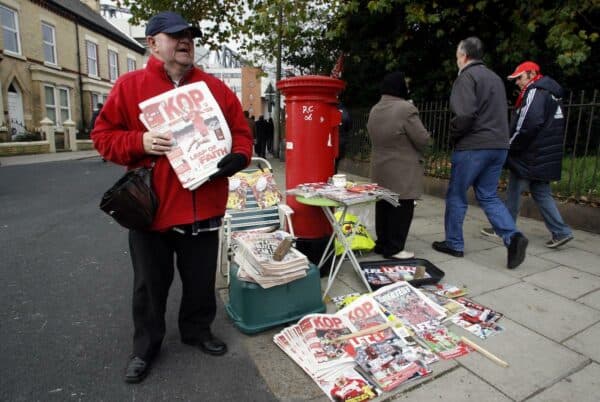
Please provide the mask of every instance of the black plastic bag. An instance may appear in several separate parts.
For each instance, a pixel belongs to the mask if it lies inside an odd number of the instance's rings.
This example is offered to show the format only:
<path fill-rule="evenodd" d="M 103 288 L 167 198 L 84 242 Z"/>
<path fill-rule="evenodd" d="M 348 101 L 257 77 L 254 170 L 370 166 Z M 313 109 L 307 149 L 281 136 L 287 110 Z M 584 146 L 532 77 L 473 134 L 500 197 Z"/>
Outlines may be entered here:
<path fill-rule="evenodd" d="M 152 167 L 140 167 L 135 169 L 130 170 L 123 176 L 108 190 L 104 194 L 100 203 L 100 209 L 115 219 L 119 224 L 128 229 L 141 230 L 147 229 L 151 226 L 158 208 L 158 200 L 152 188 L 151 180 L 152 174 Z"/>

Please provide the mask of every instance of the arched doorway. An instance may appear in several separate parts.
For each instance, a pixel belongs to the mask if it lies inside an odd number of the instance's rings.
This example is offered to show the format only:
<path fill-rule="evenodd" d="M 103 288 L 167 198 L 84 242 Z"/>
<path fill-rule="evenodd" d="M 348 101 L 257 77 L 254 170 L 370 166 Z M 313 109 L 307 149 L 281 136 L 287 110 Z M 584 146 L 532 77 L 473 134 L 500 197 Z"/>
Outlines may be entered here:
<path fill-rule="evenodd" d="M 7 105 L 8 110 L 9 122 L 11 133 L 11 137 L 26 132 L 25 128 L 23 108 L 23 100 L 22 93 L 18 86 L 13 83 L 11 83 L 8 88 Z"/>

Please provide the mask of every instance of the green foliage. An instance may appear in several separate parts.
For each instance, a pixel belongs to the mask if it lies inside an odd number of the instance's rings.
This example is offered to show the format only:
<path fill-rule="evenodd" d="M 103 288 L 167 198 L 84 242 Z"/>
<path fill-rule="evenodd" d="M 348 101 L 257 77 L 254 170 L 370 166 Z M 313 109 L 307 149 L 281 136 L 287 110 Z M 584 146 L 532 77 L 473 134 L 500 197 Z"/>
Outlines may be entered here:
<path fill-rule="evenodd" d="M 303 74 L 329 74 L 339 54 L 347 54 L 343 78 L 348 84 L 343 99 L 351 107 L 370 106 L 378 100 L 379 84 L 385 73 L 397 69 L 404 70 L 411 79 L 411 91 L 415 100 L 447 98 L 456 75 L 455 50 L 459 41 L 469 36 L 480 36 L 486 47 L 485 63 L 502 77 L 506 76 L 522 61 L 532 59 L 542 65 L 542 72 L 553 77 L 568 89 L 578 89 L 596 85 L 600 77 L 599 27 L 596 21 L 600 20 L 600 2 L 596 0 L 530 0 L 526 2 L 513 0 L 451 0 L 443 1 L 403 0 L 191 0 L 182 1 L 151 0 L 122 0 L 121 4 L 131 7 L 134 22 L 147 19 L 158 11 L 171 9 L 179 12 L 191 21 L 203 21 L 204 43 L 215 47 L 229 40 L 238 40 L 245 55 L 254 60 L 275 59 L 281 43 L 281 58 L 284 63 L 299 68 Z M 515 89 L 507 84 L 508 91 Z"/>
<path fill-rule="evenodd" d="M 459 41 L 469 36 L 479 36 L 486 46 L 485 62 L 501 76 L 507 76 L 518 63 L 531 58 L 541 65 L 544 73 L 552 76 L 568 88 L 574 89 L 598 82 L 598 50 L 599 25 L 591 22 L 600 20 L 600 3 L 596 0 L 531 0 L 527 2 L 496 0 L 469 1 L 465 0 L 452 0 L 440 2 L 405 0 L 352 0 L 341 9 L 335 32 L 345 52 L 350 54 L 345 76 L 349 82 L 346 99 L 362 102 L 351 106 L 372 105 L 377 99 L 377 87 L 384 74 L 395 69 L 404 70 L 411 79 L 412 98 L 421 99 L 447 98 L 456 75 L 455 50 Z M 581 76 L 587 77 L 582 83 Z"/>

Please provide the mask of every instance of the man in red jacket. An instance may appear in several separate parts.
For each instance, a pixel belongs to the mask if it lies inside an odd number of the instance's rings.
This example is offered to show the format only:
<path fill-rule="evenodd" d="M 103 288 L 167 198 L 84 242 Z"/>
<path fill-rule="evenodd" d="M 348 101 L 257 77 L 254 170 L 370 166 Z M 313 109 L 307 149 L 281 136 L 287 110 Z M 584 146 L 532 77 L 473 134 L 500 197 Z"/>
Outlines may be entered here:
<path fill-rule="evenodd" d="M 125 74 L 118 79 L 107 100 L 91 135 L 95 146 L 102 156 L 108 160 L 131 168 L 155 164 L 153 171 L 153 187 L 159 200 L 159 207 L 150 231 L 129 230 L 129 244 L 134 274 L 133 309 L 134 326 L 133 353 L 126 368 L 125 382 L 136 383 L 142 381 L 148 373 L 154 359 L 158 353 L 165 334 L 165 322 L 164 317 L 168 292 L 173 279 L 175 260 L 182 282 L 182 295 L 178 322 L 182 342 L 199 347 L 203 352 L 213 355 L 223 355 L 227 350 L 226 344 L 211 333 L 210 327 L 216 313 L 215 280 L 218 244 L 218 231 L 224 214 L 228 192 L 228 177 L 247 166 L 252 154 L 252 137 L 236 96 L 224 83 L 194 67 L 194 39 L 202 33 L 175 12 L 160 12 L 150 19 L 146 27 L 146 39 L 151 54 L 145 68 Z M 183 188 L 165 155 L 171 149 L 172 139 L 170 135 L 146 130 L 139 118 L 140 111 L 138 103 L 182 85 L 199 81 L 205 82 L 219 105 L 230 129 L 232 138 L 232 150 L 218 164 L 219 171 L 207 182 L 192 192 Z"/>

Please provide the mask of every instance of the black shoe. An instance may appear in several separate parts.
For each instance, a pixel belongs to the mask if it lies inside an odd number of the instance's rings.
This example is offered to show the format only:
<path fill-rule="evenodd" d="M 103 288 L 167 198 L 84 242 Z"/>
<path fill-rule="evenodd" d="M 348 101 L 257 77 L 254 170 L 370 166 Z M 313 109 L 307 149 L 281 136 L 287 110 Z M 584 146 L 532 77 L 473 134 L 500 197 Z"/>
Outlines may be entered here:
<path fill-rule="evenodd" d="M 125 382 L 130 383 L 138 383 L 144 380 L 148 374 L 150 370 L 151 366 L 151 362 L 144 360 L 140 357 L 134 356 L 129 361 L 125 373 Z"/>
<path fill-rule="evenodd" d="M 528 239 L 520 233 L 515 233 L 511 238 L 510 243 L 508 247 L 508 253 L 507 266 L 509 269 L 513 269 L 517 267 L 524 261 L 526 254 L 526 249 L 528 245 Z"/>
<path fill-rule="evenodd" d="M 199 349 L 205 353 L 216 356 L 224 355 L 227 351 L 227 345 L 223 341 L 216 337 L 211 333 L 209 333 L 198 340 L 194 340 L 182 339 L 182 343 L 190 345 L 199 347 Z"/>
<path fill-rule="evenodd" d="M 446 241 L 436 241 L 432 243 L 432 248 L 437 251 L 451 255 L 455 257 L 464 257 L 464 252 L 450 248 L 447 244 Z"/>

